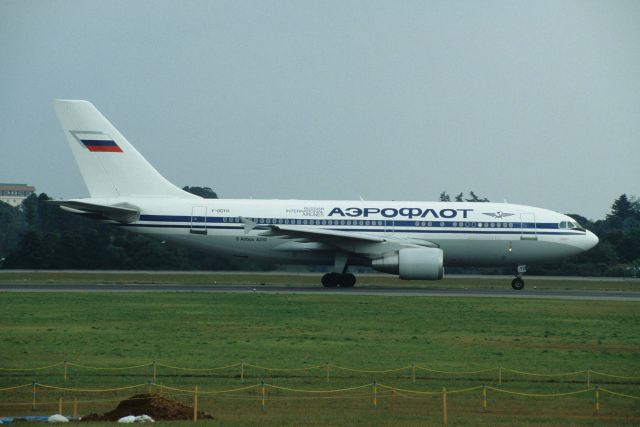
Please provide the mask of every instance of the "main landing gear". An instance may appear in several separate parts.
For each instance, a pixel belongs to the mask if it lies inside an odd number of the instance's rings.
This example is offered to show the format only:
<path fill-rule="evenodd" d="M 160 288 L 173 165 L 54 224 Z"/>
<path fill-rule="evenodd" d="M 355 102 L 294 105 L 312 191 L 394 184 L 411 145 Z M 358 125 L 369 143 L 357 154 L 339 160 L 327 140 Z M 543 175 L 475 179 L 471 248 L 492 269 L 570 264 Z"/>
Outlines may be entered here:
<path fill-rule="evenodd" d="M 517 276 L 512 280 L 511 285 L 514 290 L 521 290 L 524 288 L 525 284 L 523 278 L 522 280 L 522 276 L 526 271 L 526 266 L 524 265 L 518 265 L 517 268 L 515 276 Z"/>
<path fill-rule="evenodd" d="M 334 272 L 323 275 L 321 282 L 324 287 L 338 287 L 345 288 L 354 286 L 356 282 L 356 278 L 352 273 L 347 273 L 348 263 L 348 254 L 343 252 L 335 252 Z"/>
<path fill-rule="evenodd" d="M 321 280 L 323 287 L 353 287 L 356 282 L 356 278 L 353 274 L 349 273 L 345 273 L 341 274 L 340 273 L 332 272 L 324 275 Z"/>

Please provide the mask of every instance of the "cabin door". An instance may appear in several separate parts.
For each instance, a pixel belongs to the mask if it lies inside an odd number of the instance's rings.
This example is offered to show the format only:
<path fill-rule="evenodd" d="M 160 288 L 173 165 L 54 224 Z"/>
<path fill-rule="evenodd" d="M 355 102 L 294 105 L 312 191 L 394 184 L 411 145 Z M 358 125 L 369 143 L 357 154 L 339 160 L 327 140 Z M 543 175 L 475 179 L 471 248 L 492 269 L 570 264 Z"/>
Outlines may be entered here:
<path fill-rule="evenodd" d="M 395 221 L 393 220 L 384 220 L 384 234 L 386 235 L 394 233 L 394 225 Z"/>
<path fill-rule="evenodd" d="M 196 234 L 207 235 L 207 229 L 206 218 L 207 210 L 205 206 L 193 206 L 192 211 L 190 227 L 190 234 Z"/>
<path fill-rule="evenodd" d="M 521 237 L 520 235 L 521 240 L 537 240 L 537 226 L 535 218 L 535 214 L 531 213 L 520 213 L 521 221 Z"/>

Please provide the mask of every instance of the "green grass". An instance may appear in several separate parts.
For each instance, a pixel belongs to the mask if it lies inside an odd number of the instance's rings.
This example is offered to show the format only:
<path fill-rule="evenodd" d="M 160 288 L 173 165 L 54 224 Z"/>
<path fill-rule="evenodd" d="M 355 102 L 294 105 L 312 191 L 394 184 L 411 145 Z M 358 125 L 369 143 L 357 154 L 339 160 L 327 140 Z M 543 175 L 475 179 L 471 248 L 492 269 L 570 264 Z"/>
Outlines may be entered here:
<path fill-rule="evenodd" d="M 442 371 L 471 371 L 500 365 L 517 370 L 542 373 L 563 373 L 587 369 L 629 376 L 640 376 L 640 302 L 528 300 L 370 296 L 177 293 L 4 293 L 0 312 L 1 368 L 38 367 L 66 360 L 81 364 L 105 367 L 131 366 L 155 361 L 177 366 L 199 368 L 222 366 L 242 361 L 273 368 L 295 368 L 329 363 L 363 370 L 387 369 L 416 364 Z M 267 411 L 260 411 L 258 390 L 234 394 L 230 397 L 201 399 L 201 406 L 224 424 L 308 425 L 357 424 L 408 425 L 441 424 L 441 396 L 397 397 L 393 405 L 390 394 L 381 393 L 378 408 L 373 409 L 370 387 L 348 399 L 306 399 L 307 395 L 268 389 Z M 489 412 L 482 414 L 480 391 L 448 396 L 450 425 L 599 425 L 593 414 L 593 393 L 559 398 L 529 398 L 490 392 Z M 497 372 L 451 375 L 419 370 L 415 385 L 411 380 L 411 370 L 380 374 L 330 370 L 330 383 L 325 380 L 326 369 L 283 372 L 246 368 L 245 385 L 261 382 L 302 389 L 336 389 L 375 381 L 401 388 L 432 391 L 453 390 L 483 384 L 498 386 Z M 31 372 L 0 372 L 0 388 L 34 381 L 72 388 L 106 388 L 147 382 L 152 376 L 152 367 L 120 371 L 99 371 L 69 366 L 69 380 L 63 382 L 63 367 Z M 172 386 L 218 390 L 241 386 L 239 367 L 214 372 L 182 371 L 159 367 L 157 382 Z M 584 373 L 562 377 L 531 377 L 504 370 L 502 388 L 532 393 L 558 393 L 586 388 Z M 88 403 L 84 400 L 107 399 L 118 400 L 134 392 L 92 394 L 38 390 L 38 401 L 51 403 L 35 411 L 50 414 L 56 411 L 58 398 L 82 400 L 80 413 L 109 410 L 116 402 Z M 637 425 L 640 421 L 640 401 L 603 395 L 603 418 L 611 425 Z M 30 414 L 31 389 L 0 393 L 0 414 Z M 636 396 L 640 395 L 640 382 L 592 376 L 593 384 Z M 174 396 L 189 402 L 190 396 Z"/>

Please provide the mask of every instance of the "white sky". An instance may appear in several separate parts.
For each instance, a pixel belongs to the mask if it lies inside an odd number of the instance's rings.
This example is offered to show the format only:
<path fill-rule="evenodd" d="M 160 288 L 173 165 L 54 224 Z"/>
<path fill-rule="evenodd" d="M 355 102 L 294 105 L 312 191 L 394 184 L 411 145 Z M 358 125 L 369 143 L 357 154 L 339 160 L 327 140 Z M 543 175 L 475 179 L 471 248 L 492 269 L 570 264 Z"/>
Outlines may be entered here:
<path fill-rule="evenodd" d="M 87 99 L 94 103 L 161 173 L 177 185 L 211 186 L 223 197 L 398 200 L 436 200 L 443 189 L 452 194 L 471 190 L 494 201 L 516 202 L 601 219 L 621 193 L 640 195 L 640 2 L 636 1 L 332 1 L 1 1 L 0 6 L 0 182 L 26 182 L 54 197 L 80 197 L 88 195 L 49 101 L 54 98 Z"/>

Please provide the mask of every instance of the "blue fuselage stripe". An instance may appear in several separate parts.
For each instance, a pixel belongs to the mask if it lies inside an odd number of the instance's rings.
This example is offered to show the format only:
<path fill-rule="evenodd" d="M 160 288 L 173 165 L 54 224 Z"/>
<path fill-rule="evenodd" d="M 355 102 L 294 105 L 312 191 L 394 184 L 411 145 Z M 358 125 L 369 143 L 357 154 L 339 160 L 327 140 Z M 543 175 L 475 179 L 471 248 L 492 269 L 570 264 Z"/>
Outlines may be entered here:
<path fill-rule="evenodd" d="M 362 220 L 340 219 L 303 219 L 262 218 L 253 220 L 259 225 L 300 225 L 325 226 L 352 226 L 393 228 L 401 227 L 437 228 L 490 229 L 504 230 L 509 229 L 558 229 L 558 223 L 540 223 L 511 221 L 507 222 L 489 221 L 439 221 L 387 220 Z M 236 217 L 171 216 L 167 215 L 141 215 L 140 222 L 164 222 L 198 224 L 230 223 L 242 224 L 241 220 Z"/>
<path fill-rule="evenodd" d="M 457 234 L 510 235 L 582 235 L 583 233 L 566 230 L 560 231 L 557 223 L 506 222 L 462 221 L 411 221 L 403 220 L 399 221 L 383 220 L 347 220 L 262 218 L 253 220 L 259 225 L 296 225 L 312 227 L 320 227 L 324 229 L 347 232 L 390 233 Z M 224 230 L 240 230 L 245 227 L 238 217 L 209 217 L 157 215 L 142 215 L 139 222 L 130 224 L 121 224 L 128 227 L 189 229 L 194 228 L 198 229 L 202 228 Z"/>

